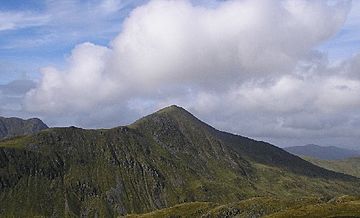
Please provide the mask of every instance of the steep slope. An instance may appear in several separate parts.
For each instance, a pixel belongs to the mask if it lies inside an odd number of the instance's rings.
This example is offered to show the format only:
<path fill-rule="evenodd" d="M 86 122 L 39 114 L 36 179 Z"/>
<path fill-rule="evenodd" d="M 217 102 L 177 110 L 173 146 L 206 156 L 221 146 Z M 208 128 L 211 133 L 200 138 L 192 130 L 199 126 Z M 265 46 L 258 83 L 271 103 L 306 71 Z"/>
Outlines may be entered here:
<path fill-rule="evenodd" d="M 305 157 L 302 158 L 314 164 L 324 168 L 327 169 L 334 171 L 343 173 L 354 176 L 360 178 L 360 157 L 357 157 L 340 160 L 321 160 L 313 158 Z"/>
<path fill-rule="evenodd" d="M 288 152 L 297 155 L 301 156 L 305 156 L 323 160 L 337 160 L 344 159 L 352 157 L 360 156 L 360 152 L 358 151 L 341 148 L 333 146 L 321 146 L 315 145 L 309 144 L 311 145 L 298 146 L 283 148 Z"/>
<path fill-rule="evenodd" d="M 224 204 L 235 202 L 256 196 L 264 196 L 292 198 L 306 196 L 315 196 L 325 198 L 346 194 L 360 195 L 359 180 L 350 176 L 326 170 L 311 164 L 270 144 L 218 131 L 202 122 L 183 109 L 176 106 L 171 106 L 139 120 L 132 125 L 106 130 L 86 130 L 72 127 L 68 128 L 55 128 L 46 130 L 31 136 L 24 136 L 5 140 L 0 143 L 0 216 L 95 216 L 95 215 L 108 217 L 132 213 L 143 213 L 185 202 L 203 201 Z"/>
<path fill-rule="evenodd" d="M 26 135 L 36 133 L 44 129 L 48 128 L 46 124 L 43 123 L 40 119 L 34 118 L 26 120 L 25 120 L 18 118 L 8 118 L 0 117 L 0 139 L 23 135 Z"/>

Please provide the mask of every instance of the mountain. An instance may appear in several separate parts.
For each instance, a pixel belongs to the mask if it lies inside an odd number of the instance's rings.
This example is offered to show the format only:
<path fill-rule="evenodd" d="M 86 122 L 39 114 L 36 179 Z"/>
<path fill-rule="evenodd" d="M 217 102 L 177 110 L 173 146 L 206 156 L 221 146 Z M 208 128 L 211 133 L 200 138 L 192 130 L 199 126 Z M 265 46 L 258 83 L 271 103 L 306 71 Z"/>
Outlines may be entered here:
<path fill-rule="evenodd" d="M 288 147 L 283 149 L 289 152 L 296 155 L 309 157 L 324 160 L 337 160 L 344 159 L 352 157 L 360 156 L 360 152 L 358 151 L 341 148 L 333 146 L 322 146 L 310 144 L 308 145 L 300 146 Z"/>
<path fill-rule="evenodd" d="M 268 143 L 219 131 L 204 123 L 182 108 L 175 106 L 170 106 L 143 118 L 130 125 L 111 129 L 87 130 L 73 127 L 65 128 L 51 128 L 35 134 L 3 140 L 0 144 L 0 217 L 15 216 L 15 217 L 48 216 L 62 217 L 69 216 L 74 217 L 85 216 L 112 217 L 129 214 L 144 213 L 189 202 L 210 202 L 220 205 L 243 201 L 255 197 L 281 199 L 285 198 L 292 202 L 297 202 L 308 197 L 319 199 L 323 202 L 337 196 L 348 195 L 360 196 L 360 180 L 352 176 L 323 169 Z M 263 209 L 259 206 L 259 215 L 263 214 Z M 278 210 L 285 207 L 278 206 Z"/>
<path fill-rule="evenodd" d="M 39 132 L 40 131 L 49 127 L 40 120 L 41 119 L 34 118 L 26 120 L 25 120 L 18 118 L 8 118 L 0 117 L 0 139 L 12 137 L 17 136 L 26 135 Z"/>
<path fill-rule="evenodd" d="M 343 173 L 354 176 L 360 178 L 360 157 L 355 157 L 346 159 L 338 160 L 322 160 L 313 158 L 305 157 L 304 158 L 304 159 L 314 164 L 324 168 L 327 169 L 334 171 Z"/>

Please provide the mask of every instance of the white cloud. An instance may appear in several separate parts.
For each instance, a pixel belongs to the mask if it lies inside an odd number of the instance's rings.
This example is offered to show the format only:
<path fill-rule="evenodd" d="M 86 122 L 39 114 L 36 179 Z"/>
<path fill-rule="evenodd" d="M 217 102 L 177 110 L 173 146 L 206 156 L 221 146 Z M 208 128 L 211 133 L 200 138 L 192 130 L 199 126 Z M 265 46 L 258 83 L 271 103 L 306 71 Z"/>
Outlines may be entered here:
<path fill-rule="evenodd" d="M 154 1 L 147 5 L 136 9 L 125 22 L 123 32 L 113 41 L 114 57 L 120 69 L 125 68 L 136 81 L 142 80 L 145 85 L 174 81 L 196 81 L 210 80 L 218 82 L 220 80 L 242 80 L 251 77 L 266 76 L 288 72 L 294 67 L 295 63 L 309 52 L 315 45 L 334 34 L 344 21 L 348 7 L 329 8 L 325 4 L 304 2 L 300 9 L 295 10 L 293 4 L 284 4 L 274 1 L 230 1 L 222 3 L 215 9 L 196 7 L 185 1 Z M 117 74 L 127 74 L 117 70 Z"/>
<path fill-rule="evenodd" d="M 72 52 L 71 56 L 68 61 L 69 66 L 69 70 L 64 72 L 58 71 L 57 69 L 49 67 L 42 70 L 43 75 L 40 86 L 36 89 L 32 90 L 27 94 L 30 98 L 29 110 L 41 110 L 45 112 L 67 112 L 71 108 L 70 110 L 83 111 L 93 107 L 94 105 L 111 96 L 117 90 L 118 86 L 114 84 L 105 72 L 110 53 L 111 51 L 107 48 L 89 43 L 83 43 L 85 44 L 78 45 Z"/>
<path fill-rule="evenodd" d="M 0 31 L 11 30 L 25 28 L 29 27 L 40 26 L 46 24 L 48 21 L 49 17 L 45 15 L 39 15 L 29 12 L 6 12 L 0 11 Z"/>
<path fill-rule="evenodd" d="M 85 43 L 77 46 L 69 58 L 67 67 L 62 71 L 52 68 L 43 68 L 43 76 L 36 89 L 27 93 L 26 102 L 27 110 L 59 117 L 71 116 L 82 126 L 99 126 L 97 119 L 105 119 L 116 117 L 121 121 L 119 113 L 132 117 L 144 114 L 167 104 L 177 103 L 190 109 L 206 120 L 219 127 L 252 136 L 267 136 L 272 137 L 305 135 L 312 136 L 324 135 L 326 129 L 331 134 L 336 122 L 345 129 L 352 127 L 350 121 L 356 114 L 352 109 L 360 103 L 360 81 L 344 72 L 345 68 L 351 64 L 344 64 L 340 67 L 329 67 L 325 55 L 314 51 L 314 48 L 335 34 L 343 24 L 350 7 L 349 2 L 342 1 L 334 6 L 322 1 L 224 1 L 212 7 L 196 6 L 187 1 L 169 1 L 161 0 L 150 2 L 134 10 L 124 22 L 122 30 L 108 47 Z M 349 112 L 345 117 L 349 122 L 341 122 L 331 116 L 339 117 L 345 111 Z M 95 115 L 92 122 L 87 121 L 89 114 Z M 110 1 L 103 6 L 107 8 L 114 2 Z M 112 119 L 111 125 L 117 119 Z"/>

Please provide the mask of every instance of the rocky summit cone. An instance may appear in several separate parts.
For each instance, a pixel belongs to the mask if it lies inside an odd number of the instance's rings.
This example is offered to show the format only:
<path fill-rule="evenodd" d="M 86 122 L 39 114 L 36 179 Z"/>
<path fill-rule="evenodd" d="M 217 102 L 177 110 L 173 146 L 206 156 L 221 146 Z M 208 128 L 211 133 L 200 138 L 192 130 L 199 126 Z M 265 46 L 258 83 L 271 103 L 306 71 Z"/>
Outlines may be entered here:
<path fill-rule="evenodd" d="M 223 204 L 256 197 L 292 198 L 310 196 L 326 199 L 345 194 L 360 195 L 359 179 L 343 174 L 323 169 L 270 144 L 216 130 L 198 119 L 190 113 L 178 106 L 170 106 L 143 118 L 130 125 L 106 130 L 87 130 L 73 127 L 65 128 L 52 128 L 30 135 L 0 141 L 0 188 L 1 196 L 0 216 L 90 216 L 111 217 L 133 213 L 142 213 L 169 207 L 186 202 L 212 202 L 216 204 Z"/>

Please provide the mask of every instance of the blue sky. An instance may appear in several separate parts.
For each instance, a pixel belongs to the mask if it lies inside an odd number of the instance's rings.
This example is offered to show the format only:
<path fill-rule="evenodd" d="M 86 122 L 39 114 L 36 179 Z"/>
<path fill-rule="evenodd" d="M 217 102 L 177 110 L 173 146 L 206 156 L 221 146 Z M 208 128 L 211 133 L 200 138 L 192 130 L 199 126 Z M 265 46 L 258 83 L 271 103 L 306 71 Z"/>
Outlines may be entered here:
<path fill-rule="evenodd" d="M 100 9 L 104 13 L 94 20 L 93 18 L 98 12 L 86 8 L 93 8 L 100 7 L 105 1 L 20 1 L 2 1 L 0 5 L 0 38 L 0 65 L 3 66 L 0 71 L 0 83 L 6 83 L 10 80 L 20 77 L 25 73 L 30 77 L 38 77 L 39 68 L 49 65 L 59 66 L 63 65 L 66 57 L 77 43 L 89 41 L 98 44 L 107 45 L 114 36 L 118 34 L 121 29 L 121 24 L 123 20 L 133 8 L 145 2 L 141 0 L 135 1 L 107 1 L 111 7 L 110 3 L 119 8 L 107 8 Z"/>
<path fill-rule="evenodd" d="M 30 77 L 38 78 L 39 68 L 50 65 L 60 67 L 64 64 L 66 57 L 77 44 L 84 42 L 90 42 L 101 45 L 108 45 L 110 42 L 121 30 L 122 21 L 126 18 L 133 9 L 140 5 L 145 4 L 149 0 L 104 0 L 66 0 L 62 1 L 50 0 L 30 0 L 26 1 L 18 0 L 12 1 L 2 1 L 0 5 L 0 19 L 4 18 L 0 25 L 0 66 L 7 66 L 0 69 L 0 83 L 6 83 L 15 78 L 23 77 L 24 72 Z M 207 5 L 211 7 L 215 5 L 216 1 L 193 0 L 194 5 Z M 99 9 L 104 13 L 99 15 L 93 8 L 99 8 L 107 4 L 113 9 L 107 8 Z M 6 20 L 15 26 L 6 28 Z"/>
<path fill-rule="evenodd" d="M 10 0 L 0 2 L 0 116 L 40 117 L 51 126 L 74 125 L 88 128 L 109 127 L 132 122 L 137 118 L 169 104 L 179 104 L 218 128 L 272 142 L 280 145 L 309 143 L 338 144 L 354 147 L 360 136 L 360 117 L 357 107 L 360 102 L 360 82 L 357 70 L 360 65 L 360 1 L 326 0 L 313 1 L 271 0 L 236 0 L 232 1 L 208 0 L 180 0 L 176 1 L 124 0 Z"/>
<path fill-rule="evenodd" d="M 61 67 L 72 49 L 78 44 L 84 42 L 90 42 L 101 45 L 108 45 L 113 38 L 121 31 L 121 26 L 122 22 L 134 8 L 149 1 L 141 0 L 132 1 L 128 0 L 118 1 L 107 1 L 114 4 L 118 2 L 118 6 L 112 11 L 107 11 L 98 19 L 91 21 L 92 11 L 85 9 L 90 8 L 99 7 L 104 1 L 97 0 L 67 1 L 46 1 L 30 0 L 26 1 L 18 0 L 12 1 L 2 1 L 0 5 L 0 13 L 4 23 L 8 20 L 8 22 L 13 24 L 13 27 L 8 27 L 0 23 L 0 84 L 8 83 L 11 80 L 24 77 L 24 74 L 31 78 L 38 78 L 39 69 L 49 65 Z M 319 46 L 319 50 L 327 53 L 331 61 L 342 60 L 350 57 L 360 51 L 360 1 L 353 1 L 351 10 L 345 24 L 337 34 Z M 198 0 L 192 2 L 196 5 L 202 5 L 206 4 L 210 6 L 216 5 L 216 1 L 206 1 Z M 88 28 L 90 24 L 95 27 Z M 55 15 L 51 13 L 55 11 Z"/>
<path fill-rule="evenodd" d="M 330 39 L 321 46 L 320 49 L 328 53 L 330 59 L 333 60 L 349 58 L 360 51 L 360 1 L 352 1 L 352 7 L 349 13 L 346 21 L 344 25 L 338 33 L 334 37 Z"/>

